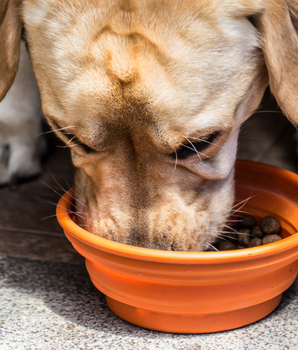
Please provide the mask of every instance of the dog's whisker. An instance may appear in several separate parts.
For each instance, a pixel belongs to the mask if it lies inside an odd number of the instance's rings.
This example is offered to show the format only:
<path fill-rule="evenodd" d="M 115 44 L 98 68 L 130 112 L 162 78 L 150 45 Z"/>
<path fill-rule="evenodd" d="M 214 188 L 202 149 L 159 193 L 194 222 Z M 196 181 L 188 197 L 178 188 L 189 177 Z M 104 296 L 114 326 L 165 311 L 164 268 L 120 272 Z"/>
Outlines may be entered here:
<path fill-rule="evenodd" d="M 80 140 L 75 140 L 77 139 L 77 135 L 70 134 L 73 136 L 68 140 L 68 142 L 62 147 L 67 148 L 78 146 L 80 145 L 80 142 L 78 143 L 72 143 L 73 140 L 79 141 Z"/>
<path fill-rule="evenodd" d="M 40 203 L 54 205 L 52 206 L 57 206 L 57 203 L 44 199 L 43 198 L 41 202 L 40 200 Z"/>
<path fill-rule="evenodd" d="M 57 180 L 53 175 L 49 169 L 48 170 L 51 176 L 56 183 L 65 194 L 68 190 L 65 189 Z M 70 193 L 70 197 L 80 204 L 84 207 L 86 206 L 85 204 L 77 199 L 75 195 L 71 194 Z M 69 187 L 70 189 L 70 186 Z"/>
<path fill-rule="evenodd" d="M 239 209 L 239 210 L 236 209 L 231 211 L 231 216 L 234 216 L 236 214 L 240 214 L 238 213 L 243 214 L 249 214 L 249 212 L 245 211 Z"/>
<path fill-rule="evenodd" d="M 58 206 L 58 207 L 60 206 L 56 203 L 48 200 L 44 200 L 40 202 L 42 203 L 52 205 L 56 207 Z M 76 214 L 76 213 L 84 215 L 86 213 L 82 211 L 68 211 L 71 212 L 74 214 Z M 72 203 L 70 202 L 68 201 L 68 203 Z M 53 216 L 55 216 L 54 214 Z"/>
<path fill-rule="evenodd" d="M 63 149 L 67 148 L 70 148 L 78 146 L 80 146 L 80 143 L 75 143 L 77 144 L 67 144 L 63 146 L 58 145 L 55 147 L 60 148 L 65 148 Z"/>
<path fill-rule="evenodd" d="M 54 189 L 49 185 L 43 181 L 41 180 L 39 180 L 39 181 L 49 188 L 56 194 L 61 198 L 62 196 L 59 192 Z M 66 201 L 70 204 L 72 204 L 72 201 L 68 200 Z M 54 203 L 49 202 L 51 203 L 49 204 L 54 204 Z M 59 208 L 59 205 L 57 204 L 54 205 L 57 205 Z"/>
<path fill-rule="evenodd" d="M 237 230 L 228 225 L 224 224 L 223 227 L 224 227 L 233 232 L 239 232 Z"/>
<path fill-rule="evenodd" d="M 246 211 L 240 209 L 242 208 L 231 210 L 231 214 L 234 215 L 237 213 L 241 213 L 241 214 L 245 213 L 246 214 L 250 214 Z M 244 203 L 243 207 L 245 205 Z"/>
<path fill-rule="evenodd" d="M 230 227 L 226 225 L 223 226 L 228 227 L 226 228 L 230 229 L 230 234 L 231 232 L 231 231 L 235 233 L 239 233 L 240 232 L 236 230 L 231 227 Z M 242 232 L 240 233 L 241 235 L 250 236 L 250 234 Z"/>
<path fill-rule="evenodd" d="M 85 214 L 83 213 L 79 213 L 69 210 L 68 213 L 71 214 L 72 214 L 81 218 L 84 219 L 84 216 L 79 214 Z M 61 215 L 65 215 L 61 213 L 62 214 L 56 214 L 58 213 L 54 214 L 48 216 L 43 219 L 42 220 L 50 218 Z M 59 208 L 65 209 L 64 208 L 64 207 L 57 204 L 52 203 L 48 203 L 48 204 L 52 204 Z"/>
<path fill-rule="evenodd" d="M 239 218 L 239 215 L 251 215 L 250 213 L 246 211 L 240 211 L 242 210 L 238 211 L 231 212 L 230 217 L 234 217 L 238 216 Z"/>
<path fill-rule="evenodd" d="M 201 158 L 198 151 L 196 149 L 193 144 L 186 136 L 182 135 L 191 145 L 193 147 L 191 148 L 185 145 L 181 145 L 184 147 L 192 150 L 195 151 L 198 156 L 201 162 Z"/>
<path fill-rule="evenodd" d="M 249 197 L 241 201 L 234 204 L 231 208 L 232 209 L 238 206 L 244 204 L 242 203 L 246 204 L 247 202 L 251 197 Z"/>
<path fill-rule="evenodd" d="M 231 213 L 235 212 L 234 213 L 238 212 L 242 213 L 246 213 L 248 214 L 247 212 L 235 209 L 236 210 L 230 210 L 233 208 L 227 208 L 229 209 L 225 209 L 221 212 L 224 214 Z M 218 214 L 218 210 L 210 210 L 209 213 L 214 213 Z M 236 219 L 235 221 L 237 221 Z"/>
<path fill-rule="evenodd" d="M 65 130 L 71 128 L 73 128 L 73 126 L 69 126 L 65 127 L 56 129 L 54 129 L 40 133 L 34 136 L 35 137 L 43 135 L 45 135 L 59 131 Z"/>
<path fill-rule="evenodd" d="M 62 196 L 60 193 L 48 184 L 43 181 L 44 180 L 39 179 L 39 181 L 50 189 L 61 198 Z"/>
<path fill-rule="evenodd" d="M 254 195 L 249 197 L 239 202 L 234 204 L 230 209 L 227 209 L 222 212 L 226 213 L 229 212 L 234 213 L 238 212 L 242 213 L 249 214 L 248 212 L 242 211 L 241 210 L 249 200 L 258 196 L 257 194 Z M 211 212 L 215 212 L 217 211 L 211 210 L 209 211 Z M 238 206 L 240 206 L 240 208 L 235 208 Z"/>
<path fill-rule="evenodd" d="M 67 147 L 76 137 L 76 135 L 73 135 L 73 137 L 69 139 L 67 143 L 66 144 Z"/>
<path fill-rule="evenodd" d="M 258 194 L 254 195 L 253 195 L 237 203 L 230 208 L 233 209 L 239 205 L 243 205 L 242 206 L 240 209 L 251 199 L 256 197 L 257 195 Z"/>
<path fill-rule="evenodd" d="M 65 180 L 66 184 L 70 190 L 73 186 L 72 184 L 71 186 L 67 180 L 66 178 Z"/>
<path fill-rule="evenodd" d="M 230 212 L 230 216 L 235 215 L 235 213 L 241 213 L 250 214 L 247 212 L 245 212 L 241 210 L 247 203 L 249 200 L 257 196 L 258 195 L 254 195 L 252 196 L 251 196 L 246 199 L 241 201 L 242 202 L 237 203 L 233 206 L 231 207 Z M 237 206 L 240 206 L 238 209 Z"/>
<path fill-rule="evenodd" d="M 198 155 L 198 151 L 193 147 L 190 147 L 186 145 L 182 144 L 182 147 L 189 149 L 197 153 Z"/>
<path fill-rule="evenodd" d="M 223 235 L 219 234 L 221 233 L 213 232 L 209 232 L 214 236 L 216 236 L 216 238 L 220 238 L 221 240 L 228 241 L 227 236 Z"/>
<path fill-rule="evenodd" d="M 175 157 L 175 163 L 174 170 L 176 170 L 178 159 L 177 152 L 175 148 L 174 147 Z"/>
<path fill-rule="evenodd" d="M 205 244 L 205 248 L 209 248 L 214 251 L 218 251 L 218 249 L 214 246 L 211 244 L 207 242 Z"/>
<path fill-rule="evenodd" d="M 227 233 L 225 234 L 229 234 L 233 233 L 230 231 L 222 230 L 210 229 L 212 230 L 208 230 L 208 235 L 209 233 L 214 234 L 222 234 Z"/>
<path fill-rule="evenodd" d="M 229 234 L 230 234 L 234 232 L 235 233 L 239 231 L 235 230 L 231 230 L 225 231 L 227 230 L 223 230 L 218 232 L 222 233 L 226 234 L 224 233 Z"/>
<path fill-rule="evenodd" d="M 41 219 L 41 221 L 44 221 L 54 217 L 59 217 L 57 216 L 65 215 L 61 213 L 59 214 L 55 214 L 47 216 Z M 81 218 L 82 219 L 84 219 L 84 217 L 80 215 L 78 215 L 78 213 L 71 211 L 69 213 Z"/>
<path fill-rule="evenodd" d="M 47 169 L 50 175 L 55 182 L 64 193 L 68 192 L 67 191 L 58 181 L 54 176 L 50 170 L 49 169 L 48 167 Z"/>
<path fill-rule="evenodd" d="M 248 214 L 249 214 L 249 212 L 239 209 L 233 209 L 235 210 L 231 210 L 231 214 L 234 215 L 236 214 L 234 213 Z"/>
<path fill-rule="evenodd" d="M 188 136 L 188 138 L 196 140 L 202 142 L 212 145 L 218 148 L 221 148 L 213 142 L 208 141 L 200 138 Z"/>

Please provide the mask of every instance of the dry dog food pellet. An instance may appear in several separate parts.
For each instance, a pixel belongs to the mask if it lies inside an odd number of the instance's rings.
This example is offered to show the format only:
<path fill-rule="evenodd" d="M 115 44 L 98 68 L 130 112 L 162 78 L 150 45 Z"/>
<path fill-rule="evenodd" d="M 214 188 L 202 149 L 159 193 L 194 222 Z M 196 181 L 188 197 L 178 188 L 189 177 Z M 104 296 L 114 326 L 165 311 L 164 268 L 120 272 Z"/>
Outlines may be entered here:
<path fill-rule="evenodd" d="M 248 229 L 243 229 L 245 228 L 238 230 L 238 239 L 239 245 L 241 245 L 247 247 L 250 243 L 250 239 L 251 231 Z"/>
<path fill-rule="evenodd" d="M 267 216 L 263 218 L 261 222 L 261 227 L 262 231 L 266 234 L 278 234 L 280 231 L 281 227 L 279 221 L 279 220 L 272 216 Z"/>
<path fill-rule="evenodd" d="M 251 235 L 258 238 L 262 239 L 263 238 L 265 234 L 264 233 L 261 229 L 261 227 L 257 226 L 253 226 L 255 227 L 252 227 L 251 231 Z"/>
<path fill-rule="evenodd" d="M 262 239 L 258 238 L 259 237 L 255 237 L 253 238 L 252 238 L 250 242 L 249 247 L 256 247 L 262 245 Z"/>
<path fill-rule="evenodd" d="M 229 241 L 221 241 L 218 246 L 218 249 L 223 251 L 224 250 L 234 250 L 236 249 L 236 245 L 233 243 Z"/>
<path fill-rule="evenodd" d="M 264 238 L 262 239 L 262 243 L 263 245 L 267 244 L 281 240 L 281 237 L 279 235 L 275 234 L 271 234 L 264 236 Z"/>
<path fill-rule="evenodd" d="M 277 234 L 281 231 L 281 226 L 279 220 L 272 216 L 267 216 L 263 218 L 261 222 L 261 226 L 256 226 L 255 218 L 250 215 L 243 215 L 238 218 L 236 228 L 231 228 L 231 231 L 226 234 L 224 239 L 215 244 L 216 248 L 221 251 L 226 250 L 243 249 L 247 248 L 254 247 L 271 243 L 281 240 L 283 238 Z M 243 226 L 246 224 L 248 226 Z"/>
<path fill-rule="evenodd" d="M 238 218 L 237 226 L 239 229 L 244 228 L 251 228 L 256 225 L 256 222 L 254 217 L 250 215 L 243 215 Z"/>

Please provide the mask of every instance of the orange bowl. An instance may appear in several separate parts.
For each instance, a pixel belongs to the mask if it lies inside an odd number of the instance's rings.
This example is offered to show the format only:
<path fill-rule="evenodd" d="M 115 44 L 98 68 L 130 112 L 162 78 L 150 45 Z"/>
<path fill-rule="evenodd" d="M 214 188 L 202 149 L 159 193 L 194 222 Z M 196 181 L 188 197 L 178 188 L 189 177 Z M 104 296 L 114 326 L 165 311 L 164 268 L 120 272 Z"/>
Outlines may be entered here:
<path fill-rule="evenodd" d="M 281 300 L 282 292 L 290 286 L 296 277 L 298 269 L 298 183 L 298 175 L 272 166 L 246 161 L 237 161 L 235 174 L 236 184 L 236 203 L 251 197 L 242 209 L 253 214 L 258 220 L 267 215 L 274 215 L 280 220 L 282 228 L 282 240 L 267 245 L 239 250 L 216 252 L 185 252 L 154 250 L 121 244 L 104 239 L 84 230 L 75 223 L 69 213 L 71 198 L 71 192 L 66 193 L 59 202 L 57 208 L 57 218 L 67 237 L 78 252 L 86 258 L 86 266 L 93 284 L 105 295 L 110 309 L 121 318 L 135 325 L 158 331 L 180 333 L 202 333 L 223 331 L 240 327 L 261 319 L 275 309 Z"/>

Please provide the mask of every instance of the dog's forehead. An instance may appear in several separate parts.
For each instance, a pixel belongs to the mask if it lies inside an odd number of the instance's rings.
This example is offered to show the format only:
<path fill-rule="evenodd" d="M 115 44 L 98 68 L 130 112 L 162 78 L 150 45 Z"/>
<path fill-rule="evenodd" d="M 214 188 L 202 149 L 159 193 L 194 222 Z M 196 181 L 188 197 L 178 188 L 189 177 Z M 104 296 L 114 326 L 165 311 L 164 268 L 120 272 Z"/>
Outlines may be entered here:
<path fill-rule="evenodd" d="M 144 116 L 148 120 L 149 110 L 152 117 L 157 116 L 160 124 L 170 124 L 171 128 L 204 129 L 221 126 L 226 128 L 232 123 L 235 110 L 239 101 L 246 91 L 256 64 L 252 52 L 258 44 L 254 29 L 244 17 L 261 10 L 263 1 L 254 0 L 248 1 L 225 0 L 201 1 L 155 1 L 151 0 L 137 1 L 120 0 L 108 1 L 91 1 L 25 0 L 23 13 L 28 36 L 30 51 L 41 93 L 46 114 L 53 115 L 67 123 L 73 123 L 76 117 L 92 126 L 104 118 L 117 118 L 125 103 L 126 110 Z M 143 106 L 138 110 L 134 106 Z"/>

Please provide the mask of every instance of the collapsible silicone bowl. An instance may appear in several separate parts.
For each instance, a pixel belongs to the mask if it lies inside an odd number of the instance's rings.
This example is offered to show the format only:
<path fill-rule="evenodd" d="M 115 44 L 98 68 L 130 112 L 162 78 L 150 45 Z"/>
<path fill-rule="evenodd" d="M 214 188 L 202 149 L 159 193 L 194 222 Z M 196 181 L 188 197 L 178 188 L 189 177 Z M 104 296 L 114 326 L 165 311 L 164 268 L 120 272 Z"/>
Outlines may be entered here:
<path fill-rule="evenodd" d="M 101 238 L 80 228 L 68 214 L 72 193 L 66 193 L 57 206 L 57 217 L 67 237 L 78 252 L 86 258 L 86 266 L 93 284 L 105 295 L 109 307 L 116 315 L 133 324 L 153 330 L 178 333 L 202 333 L 223 331 L 240 327 L 256 321 L 264 317 L 276 308 L 282 298 L 282 292 L 290 286 L 296 277 L 298 268 L 298 193 L 298 176 L 285 170 L 263 164 L 239 160 L 236 165 L 236 203 L 252 196 L 242 209 L 254 215 L 258 220 L 267 215 L 275 215 L 281 222 L 283 239 L 267 245 L 239 250 L 216 252 L 185 252 L 154 250 L 125 245 Z"/>

